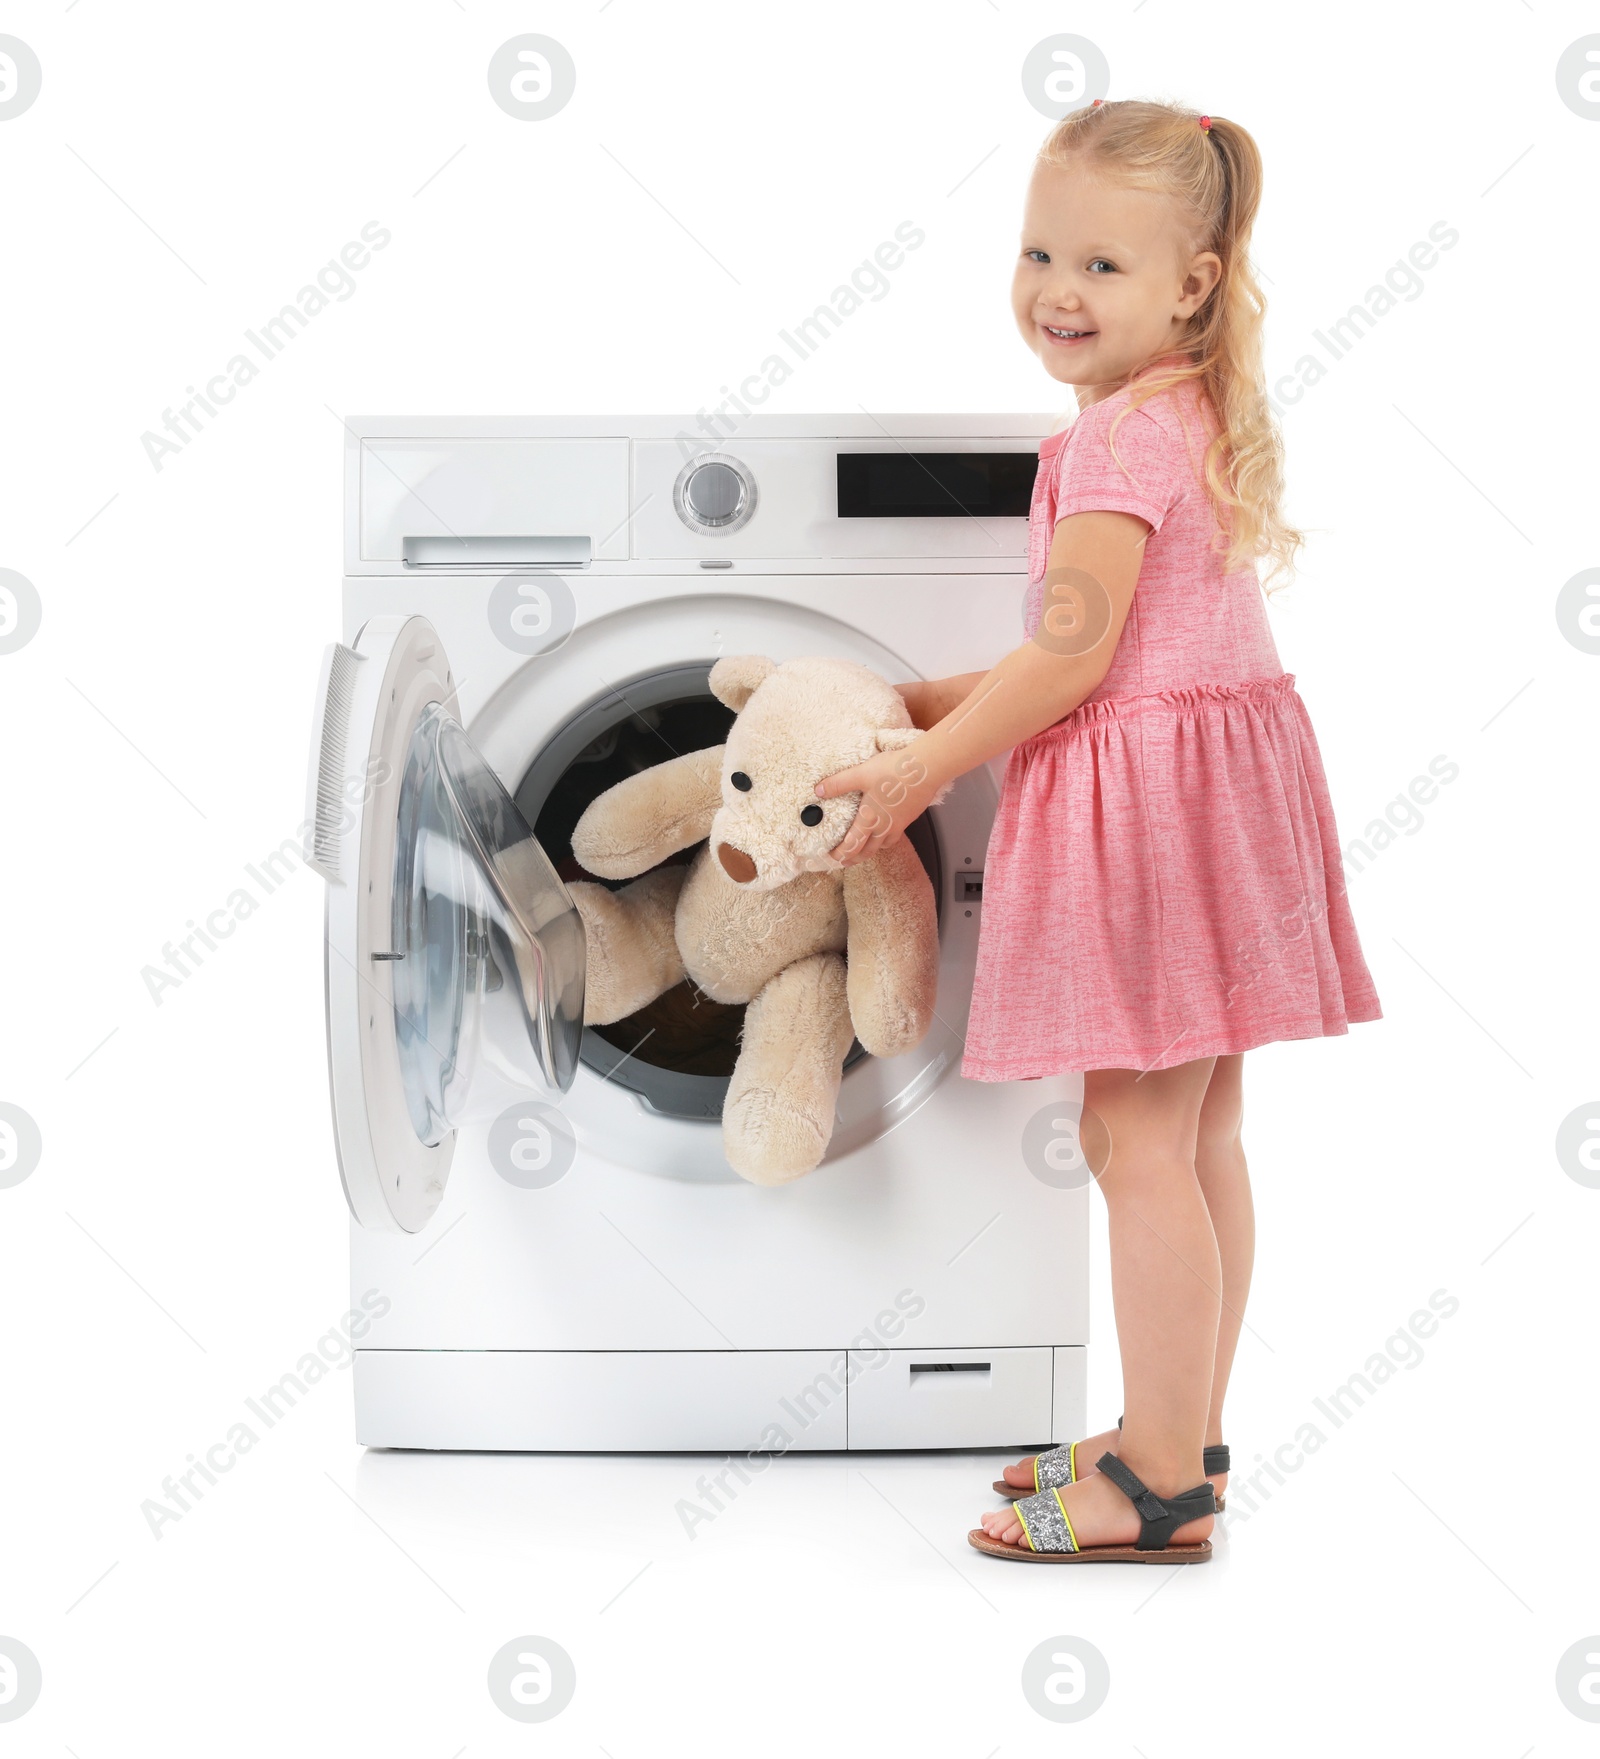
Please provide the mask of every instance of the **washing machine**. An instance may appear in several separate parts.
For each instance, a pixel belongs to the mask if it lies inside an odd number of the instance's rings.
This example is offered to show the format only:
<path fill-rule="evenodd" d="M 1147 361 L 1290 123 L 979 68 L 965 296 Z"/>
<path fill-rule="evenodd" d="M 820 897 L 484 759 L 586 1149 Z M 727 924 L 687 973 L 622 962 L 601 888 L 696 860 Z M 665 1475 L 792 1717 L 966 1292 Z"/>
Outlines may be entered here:
<path fill-rule="evenodd" d="M 326 880 L 326 1024 L 337 1155 L 349 1206 L 356 1437 L 368 1447 L 466 1450 L 715 1451 L 1036 1447 L 1084 1432 L 1088 1175 L 1076 1146 L 1078 1078 L 986 1085 L 959 1074 L 1001 762 L 971 771 L 909 833 L 936 892 L 940 951 L 936 1020 L 921 1045 L 893 1059 L 847 1053 L 830 1149 L 815 1170 L 777 1188 L 746 1183 L 722 1157 L 719 1117 L 743 1014 L 682 984 L 634 1017 L 600 1028 L 583 1026 L 584 934 L 565 884 L 581 876 L 569 840 L 583 807 L 618 780 L 672 756 L 721 743 L 733 715 L 708 691 L 708 669 L 724 654 L 837 655 L 898 681 L 983 670 L 1021 639 L 1029 502 L 1046 416 L 751 416 L 354 419 L 347 423 L 342 637 L 324 659 L 312 745 L 307 857 Z"/>

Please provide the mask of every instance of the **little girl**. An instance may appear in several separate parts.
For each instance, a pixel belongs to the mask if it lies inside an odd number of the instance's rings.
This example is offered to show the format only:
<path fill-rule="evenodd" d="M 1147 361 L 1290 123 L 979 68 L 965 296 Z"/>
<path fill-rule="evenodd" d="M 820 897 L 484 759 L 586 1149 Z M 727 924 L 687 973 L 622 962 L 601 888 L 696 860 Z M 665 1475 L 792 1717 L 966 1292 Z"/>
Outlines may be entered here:
<path fill-rule="evenodd" d="M 1221 1413 L 1251 1275 L 1254 1219 L 1241 1136 L 1243 1052 L 1270 1042 L 1336 1034 L 1381 1014 L 1346 901 L 1335 823 L 1311 723 L 1269 633 L 1256 559 L 1288 572 L 1302 536 L 1281 519 L 1281 445 L 1262 384 L 1262 299 L 1247 256 L 1263 180 L 1257 146 L 1242 126 L 1160 102 L 1098 102 L 1063 119 L 1044 143 L 1029 186 L 1012 302 L 1021 334 L 1055 381 L 1076 387 L 1078 418 L 1042 444 L 1031 515 L 1027 640 L 987 672 L 901 686 L 923 739 L 825 779 L 819 796 L 861 791 L 862 803 L 834 858 L 848 866 L 898 837 L 952 778 L 1010 750 L 986 863 L 985 902 L 963 1075 L 980 1080 L 1023 1080 L 1085 1070 L 1081 1143 L 1107 1204 L 1114 1304 L 1126 1398 L 1120 1426 L 1005 1468 L 1009 1505 L 983 1514 L 969 1541 L 990 1555 L 1026 1561 L 1205 1562 L 1227 1465 Z"/>

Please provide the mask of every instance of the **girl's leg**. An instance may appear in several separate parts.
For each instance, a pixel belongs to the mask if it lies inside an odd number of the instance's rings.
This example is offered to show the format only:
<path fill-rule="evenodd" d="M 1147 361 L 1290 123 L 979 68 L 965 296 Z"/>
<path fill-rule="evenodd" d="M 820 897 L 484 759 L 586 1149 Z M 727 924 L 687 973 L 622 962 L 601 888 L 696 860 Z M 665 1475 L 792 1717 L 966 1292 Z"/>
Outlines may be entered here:
<path fill-rule="evenodd" d="M 1252 1198 L 1241 1136 L 1243 1054 L 1218 1057 L 1202 1104 L 1197 1133 L 1195 1170 L 1217 1240 L 1221 1273 L 1221 1308 L 1205 1440 L 1208 1446 L 1225 1440 L 1222 1412 L 1252 1276 L 1255 1234 Z M 1220 1493 L 1226 1486 L 1226 1474 L 1213 1479 Z"/>
<path fill-rule="evenodd" d="M 1254 1215 L 1246 1162 L 1242 1144 L 1242 1054 L 1217 1057 L 1201 1108 L 1196 1137 L 1195 1170 L 1217 1240 L 1221 1273 L 1221 1307 L 1205 1442 L 1209 1446 L 1224 1440 L 1223 1408 L 1251 1281 L 1254 1251 Z M 1079 1472 L 1090 1473 L 1101 1451 L 1118 1451 L 1120 1432 L 1113 1430 L 1086 1438 L 1079 1451 Z M 1025 1494 L 1033 1488 L 1031 1456 L 1004 1470 L 1006 1480 Z M 1219 1494 L 1226 1490 L 1227 1474 L 1212 1478 Z"/>
<path fill-rule="evenodd" d="M 1144 1076 L 1130 1070 L 1094 1071 L 1085 1076 L 1085 1116 L 1094 1113 L 1109 1136 L 1109 1150 L 1085 1142 L 1091 1164 L 1103 1164 L 1098 1180 L 1108 1208 L 1114 1305 L 1124 1381 L 1124 1425 L 1118 1455 L 1156 1494 L 1172 1495 L 1203 1481 L 1202 1459 L 1218 1336 L 1220 1269 L 1217 1242 L 1195 1169 L 1199 1120 L 1215 1059 L 1201 1060 Z M 1139 1532 L 1138 1516 L 1122 1492 L 1096 1472 L 1060 1492 L 1082 1545 L 1130 1542 Z M 1014 1544 L 1023 1536 L 1010 1507 L 985 1512 L 982 1523 L 993 1536 Z M 1175 1540 L 1184 1544 L 1208 1536 L 1214 1521 L 1208 1516 L 1179 1530 Z"/>

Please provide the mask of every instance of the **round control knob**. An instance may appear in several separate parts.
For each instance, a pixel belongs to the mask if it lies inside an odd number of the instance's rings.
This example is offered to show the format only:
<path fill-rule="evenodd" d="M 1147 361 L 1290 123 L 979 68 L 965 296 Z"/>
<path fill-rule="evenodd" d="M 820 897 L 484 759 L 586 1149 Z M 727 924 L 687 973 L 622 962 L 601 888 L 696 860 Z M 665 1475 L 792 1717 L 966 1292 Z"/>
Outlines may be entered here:
<path fill-rule="evenodd" d="M 737 472 L 728 464 L 713 462 L 699 466 L 690 477 L 685 489 L 685 499 L 690 509 L 702 523 L 715 526 L 726 525 L 737 515 L 744 497 L 744 485 Z"/>
<path fill-rule="evenodd" d="M 756 489 L 754 478 L 742 461 L 727 455 L 700 455 L 682 469 L 674 486 L 674 503 L 681 520 L 692 530 L 705 534 L 726 535 L 745 525 L 755 511 Z"/>

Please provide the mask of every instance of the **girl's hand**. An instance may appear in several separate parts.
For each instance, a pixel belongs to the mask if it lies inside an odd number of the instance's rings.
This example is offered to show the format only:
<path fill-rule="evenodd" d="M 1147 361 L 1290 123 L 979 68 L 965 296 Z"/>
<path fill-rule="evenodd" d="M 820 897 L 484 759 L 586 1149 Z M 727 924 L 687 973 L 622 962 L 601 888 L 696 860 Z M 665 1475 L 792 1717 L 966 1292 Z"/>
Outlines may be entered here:
<path fill-rule="evenodd" d="M 911 681 L 894 686 L 906 705 L 914 727 L 922 731 L 929 731 L 967 697 L 986 676 L 983 671 L 943 679 Z"/>
<path fill-rule="evenodd" d="M 945 712 L 937 684 L 923 679 L 895 685 L 896 690 L 906 705 L 914 727 L 925 731 L 937 722 Z"/>
<path fill-rule="evenodd" d="M 942 789 L 948 779 L 931 773 L 916 753 L 915 744 L 910 749 L 882 752 L 861 764 L 831 775 L 815 786 L 819 799 L 860 791 L 862 799 L 850 827 L 830 855 L 843 867 L 874 858 L 882 848 L 902 837 L 907 826 L 925 811 Z"/>

